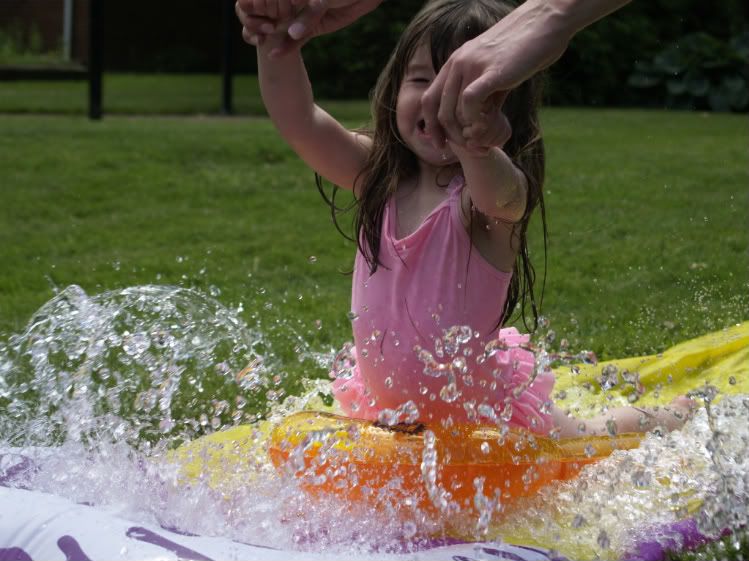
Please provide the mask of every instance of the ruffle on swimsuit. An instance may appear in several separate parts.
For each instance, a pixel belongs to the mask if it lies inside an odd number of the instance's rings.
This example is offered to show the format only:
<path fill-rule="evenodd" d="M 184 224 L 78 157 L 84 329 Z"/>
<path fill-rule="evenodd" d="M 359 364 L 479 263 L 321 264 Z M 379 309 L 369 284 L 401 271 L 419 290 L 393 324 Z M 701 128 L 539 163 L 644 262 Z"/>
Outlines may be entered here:
<path fill-rule="evenodd" d="M 525 347 L 530 339 L 528 335 L 519 333 L 514 327 L 500 329 L 495 347 L 484 362 L 475 364 L 474 379 L 496 379 L 496 390 L 485 389 L 484 403 L 491 407 L 491 413 L 477 404 L 466 408 L 464 400 L 462 405 L 469 421 L 488 424 L 504 421 L 511 427 L 526 428 L 538 434 L 548 435 L 553 427 L 550 403 L 550 397 L 555 381 L 553 374 L 547 371 L 538 373 L 534 379 L 535 355 Z M 344 375 L 334 371 L 330 373 L 334 380 L 332 384 L 334 395 L 344 413 L 350 417 L 373 421 L 382 420 L 383 409 L 377 406 L 377 397 L 368 390 L 357 366 L 353 363 Z M 394 413 L 398 421 L 426 421 L 420 417 L 409 418 L 409 407 L 404 407 Z M 431 403 L 430 411 L 442 411 L 440 396 Z M 356 349 L 351 347 L 346 350 L 352 363 L 356 361 Z M 393 419 L 393 410 L 384 410 L 388 418 Z"/>

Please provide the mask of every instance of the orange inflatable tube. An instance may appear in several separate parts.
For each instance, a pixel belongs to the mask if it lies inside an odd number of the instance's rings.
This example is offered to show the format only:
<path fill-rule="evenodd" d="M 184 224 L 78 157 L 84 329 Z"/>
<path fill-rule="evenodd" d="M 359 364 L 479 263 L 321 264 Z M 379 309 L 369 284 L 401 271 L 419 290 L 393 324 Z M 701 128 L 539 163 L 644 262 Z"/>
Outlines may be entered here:
<path fill-rule="evenodd" d="M 288 417 L 272 430 L 269 448 L 271 460 L 278 469 L 300 478 L 303 488 L 310 494 L 332 494 L 350 502 L 375 501 L 385 496 L 391 501 L 410 500 L 423 509 L 447 512 L 474 508 L 478 494 L 497 499 L 504 505 L 519 497 L 531 496 L 547 484 L 575 477 L 584 466 L 607 456 L 617 449 L 629 449 L 638 447 L 643 435 L 636 433 L 618 435 L 615 439 L 605 436 L 555 440 L 525 431 L 476 426 L 428 427 L 421 425 L 401 425 L 390 427 L 320 412 L 301 412 Z"/>

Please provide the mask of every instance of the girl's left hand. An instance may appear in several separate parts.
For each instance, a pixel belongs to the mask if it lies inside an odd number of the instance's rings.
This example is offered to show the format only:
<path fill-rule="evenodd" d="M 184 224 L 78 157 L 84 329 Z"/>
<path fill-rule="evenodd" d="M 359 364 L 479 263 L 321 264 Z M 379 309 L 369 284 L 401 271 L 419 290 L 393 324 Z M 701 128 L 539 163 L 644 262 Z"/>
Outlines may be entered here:
<path fill-rule="evenodd" d="M 487 107 L 487 111 L 480 113 L 481 120 L 462 126 L 462 134 L 465 147 L 472 151 L 486 152 L 492 147 L 502 148 L 512 135 L 512 128 L 507 118 L 501 110 L 501 105 L 498 104 L 491 107 Z"/>

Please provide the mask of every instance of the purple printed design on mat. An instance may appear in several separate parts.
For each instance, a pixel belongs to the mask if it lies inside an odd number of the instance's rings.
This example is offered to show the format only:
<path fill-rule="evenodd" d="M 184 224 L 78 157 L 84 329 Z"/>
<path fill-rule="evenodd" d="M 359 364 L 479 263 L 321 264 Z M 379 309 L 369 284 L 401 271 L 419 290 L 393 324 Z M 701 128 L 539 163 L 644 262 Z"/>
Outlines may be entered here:
<path fill-rule="evenodd" d="M 640 542 L 634 547 L 634 551 L 628 554 L 624 558 L 633 561 L 661 561 L 665 559 L 667 552 L 681 550 L 692 550 L 717 540 L 703 534 L 698 530 L 696 519 L 687 519 L 661 528 L 652 530 L 649 535 L 654 535 L 655 539 Z M 731 533 L 728 531 L 723 531 L 721 537 Z"/>
<path fill-rule="evenodd" d="M 85 554 L 77 541 L 71 536 L 65 535 L 58 539 L 57 544 L 59 548 L 66 556 L 66 561 L 91 561 L 91 559 Z"/>
<path fill-rule="evenodd" d="M 512 561 L 527 561 L 527 558 L 518 555 L 509 551 L 494 548 L 484 547 L 479 547 L 477 550 L 480 559 L 484 559 L 485 554 L 497 559 L 506 559 Z M 550 551 L 524 546 L 512 546 L 512 547 L 535 553 L 543 556 L 552 561 L 567 561 L 567 558 L 556 556 L 550 557 Z M 469 557 L 460 555 L 453 556 L 453 561 L 476 561 L 473 557 Z"/>
<path fill-rule="evenodd" d="M 403 542 L 403 552 L 415 552 L 429 550 L 448 546 L 465 544 L 469 542 L 455 538 L 445 537 L 441 537 L 439 538 L 427 538 L 421 539 L 411 542 Z"/>
<path fill-rule="evenodd" d="M 200 535 L 183 530 L 182 530 L 174 526 L 161 524 L 160 525 L 161 528 L 171 533 L 189 537 L 197 537 Z"/>
<path fill-rule="evenodd" d="M 131 538 L 163 548 L 173 552 L 182 559 L 187 559 L 193 561 L 213 561 L 213 560 L 197 552 L 161 536 L 145 528 L 139 527 L 132 527 L 127 530 L 126 535 Z"/>
<path fill-rule="evenodd" d="M 12 481 L 16 478 L 25 473 L 36 469 L 36 465 L 27 457 L 16 454 L 0 454 L 0 486 L 5 487 L 9 487 Z M 7 463 L 11 463 L 10 467 L 3 467 Z M 13 458 L 17 458 L 14 462 Z"/>
<path fill-rule="evenodd" d="M 12 548 L 0 548 L 0 561 L 33 561 L 31 557 L 21 548 L 14 547 Z"/>
<path fill-rule="evenodd" d="M 545 550 L 523 545 L 515 545 L 515 547 L 544 555 L 551 561 L 569 561 L 566 557 L 553 550 Z"/>

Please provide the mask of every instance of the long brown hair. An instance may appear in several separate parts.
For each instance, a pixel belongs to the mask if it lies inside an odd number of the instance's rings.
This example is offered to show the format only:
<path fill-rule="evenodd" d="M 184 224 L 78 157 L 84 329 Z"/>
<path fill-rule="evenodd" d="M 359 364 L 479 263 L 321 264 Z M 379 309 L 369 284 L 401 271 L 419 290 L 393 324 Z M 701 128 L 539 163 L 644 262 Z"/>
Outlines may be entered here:
<path fill-rule="evenodd" d="M 385 206 L 401 180 L 410 178 L 418 173 L 418 161 L 400 137 L 396 121 L 397 96 L 410 59 L 421 44 L 428 44 L 434 69 L 438 71 L 459 46 L 482 33 L 512 11 L 513 6 L 499 0 L 432 0 L 416 15 L 402 34 L 373 91 L 371 101 L 373 129 L 368 133 L 372 139 L 372 148 L 356 182 L 354 229 L 359 250 L 365 258 L 372 274 L 378 269 L 382 221 Z M 534 292 L 535 271 L 530 259 L 526 235 L 530 216 L 536 207 L 540 207 L 544 242 L 544 262 L 546 258 L 547 232 L 543 192 L 545 153 L 538 117 L 538 108 L 541 102 L 542 80 L 537 75 L 510 92 L 502 108 L 512 127 L 512 135 L 503 149 L 527 177 L 528 189 L 526 211 L 521 221 L 513 225 L 512 236 L 518 250 L 517 257 L 500 324 L 508 321 L 519 302 L 523 321 L 528 329 L 526 306 L 530 304 L 533 320 L 533 331 L 537 326 L 545 282 L 545 264 L 541 296 L 537 304 Z M 352 207 L 339 207 L 336 203 L 337 186 L 330 197 L 326 196 L 319 176 L 316 184 L 330 206 L 336 228 L 345 235 L 337 220 L 337 214 Z"/>

